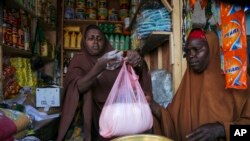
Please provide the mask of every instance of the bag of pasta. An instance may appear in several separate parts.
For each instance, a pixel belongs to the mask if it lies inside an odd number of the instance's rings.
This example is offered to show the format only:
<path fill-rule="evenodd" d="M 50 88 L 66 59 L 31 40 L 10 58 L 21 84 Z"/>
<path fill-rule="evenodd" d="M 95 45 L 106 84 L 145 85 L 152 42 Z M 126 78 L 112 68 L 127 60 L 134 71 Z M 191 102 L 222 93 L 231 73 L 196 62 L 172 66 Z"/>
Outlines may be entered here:
<path fill-rule="evenodd" d="M 146 99 L 143 91 L 138 80 L 138 76 L 135 73 L 133 69 L 130 65 L 126 65 L 124 62 L 123 65 L 114 84 L 112 88 L 105 104 L 102 110 L 99 121 L 100 130 L 99 131 L 103 137 L 108 138 L 118 136 L 134 134 L 141 133 L 151 128 L 153 124 L 153 119 L 151 111 Z"/>

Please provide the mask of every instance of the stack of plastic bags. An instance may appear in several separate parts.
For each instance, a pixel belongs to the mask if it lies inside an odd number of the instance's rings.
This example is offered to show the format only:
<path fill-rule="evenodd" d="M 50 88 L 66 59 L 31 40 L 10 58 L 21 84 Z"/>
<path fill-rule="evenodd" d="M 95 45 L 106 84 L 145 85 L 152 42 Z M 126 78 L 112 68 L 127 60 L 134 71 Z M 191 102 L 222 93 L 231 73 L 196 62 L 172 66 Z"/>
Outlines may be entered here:
<path fill-rule="evenodd" d="M 171 15 L 170 14 L 166 9 L 167 8 L 162 8 L 158 9 L 147 9 L 141 12 L 141 15 L 142 16 L 138 17 L 137 22 L 138 20 L 136 31 L 140 39 L 141 38 L 145 38 L 149 36 L 153 31 L 171 31 L 172 29 Z"/>

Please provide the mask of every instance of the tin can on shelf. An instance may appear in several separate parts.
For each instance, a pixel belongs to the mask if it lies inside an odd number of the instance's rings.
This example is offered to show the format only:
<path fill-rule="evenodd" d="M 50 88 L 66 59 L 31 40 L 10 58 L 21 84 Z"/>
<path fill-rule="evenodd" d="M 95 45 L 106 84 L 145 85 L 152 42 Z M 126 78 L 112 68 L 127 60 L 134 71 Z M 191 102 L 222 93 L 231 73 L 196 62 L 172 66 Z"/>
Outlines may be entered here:
<path fill-rule="evenodd" d="M 107 20 L 108 13 L 107 8 L 98 8 L 98 19 L 101 20 Z"/>
<path fill-rule="evenodd" d="M 73 19 L 75 17 L 75 13 L 73 8 L 69 7 L 66 7 L 64 11 L 64 18 L 67 19 Z"/>
<path fill-rule="evenodd" d="M 77 0 L 76 5 L 77 8 L 85 8 L 85 0 Z"/>
<path fill-rule="evenodd" d="M 76 10 L 76 18 L 79 19 L 86 19 L 86 15 L 85 8 L 76 8 L 75 12 Z"/>
<path fill-rule="evenodd" d="M 99 0 L 98 3 L 98 8 L 107 8 L 108 6 L 107 0 Z"/>
<path fill-rule="evenodd" d="M 112 8 L 110 8 L 108 12 L 108 20 L 113 21 L 118 21 L 118 11 L 116 9 Z"/>
<path fill-rule="evenodd" d="M 127 17 L 129 17 L 128 9 L 124 8 L 122 9 L 120 9 L 120 11 L 119 16 L 121 21 L 122 21 Z"/>
<path fill-rule="evenodd" d="M 128 8 L 129 4 L 129 0 L 119 0 L 119 3 L 120 7 L 124 5 L 126 5 Z"/>
<path fill-rule="evenodd" d="M 90 8 L 91 9 L 87 9 L 87 17 L 86 15 L 87 19 L 92 20 L 96 20 L 97 18 L 97 13 L 96 9 Z"/>
<path fill-rule="evenodd" d="M 96 0 L 86 0 L 86 7 L 92 9 L 94 8 L 95 10 L 97 7 Z"/>

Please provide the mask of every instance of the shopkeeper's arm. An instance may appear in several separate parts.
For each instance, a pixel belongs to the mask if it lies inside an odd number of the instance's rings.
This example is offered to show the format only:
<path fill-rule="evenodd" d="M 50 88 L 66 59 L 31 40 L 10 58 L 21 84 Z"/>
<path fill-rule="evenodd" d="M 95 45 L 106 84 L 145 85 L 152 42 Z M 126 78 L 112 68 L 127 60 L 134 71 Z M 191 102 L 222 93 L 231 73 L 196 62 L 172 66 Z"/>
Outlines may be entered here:
<path fill-rule="evenodd" d="M 89 73 L 77 81 L 77 84 L 79 93 L 81 93 L 86 92 L 89 88 L 103 71 L 104 71 L 107 65 L 107 64 L 109 61 L 117 59 L 117 54 L 119 55 L 117 51 L 116 50 L 112 50 L 114 51 L 111 51 L 105 54 L 97 60 L 97 61 L 93 68 L 90 68 L 92 69 L 88 72 Z"/>

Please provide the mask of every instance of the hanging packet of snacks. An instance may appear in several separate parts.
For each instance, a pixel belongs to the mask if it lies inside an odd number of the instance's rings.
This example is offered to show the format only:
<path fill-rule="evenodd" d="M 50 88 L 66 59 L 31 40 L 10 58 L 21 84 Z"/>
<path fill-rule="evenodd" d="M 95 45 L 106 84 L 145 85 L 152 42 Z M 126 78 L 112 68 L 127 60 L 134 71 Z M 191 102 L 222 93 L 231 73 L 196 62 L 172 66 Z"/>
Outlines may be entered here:
<path fill-rule="evenodd" d="M 112 88 L 105 104 L 103 108 L 101 113 L 99 122 L 100 130 L 100 135 L 106 138 L 117 136 L 127 135 L 141 133 L 151 128 L 153 124 L 153 119 L 150 107 L 146 99 L 143 91 L 138 80 L 138 78 L 131 66 L 127 66 L 125 61 L 122 67 L 114 84 Z"/>
<path fill-rule="evenodd" d="M 245 17 L 244 8 L 240 6 L 227 4 L 228 3 L 220 3 L 221 22 L 222 26 L 222 50 L 224 54 L 224 69 L 226 81 L 226 88 L 245 89 L 247 88 L 247 55 L 246 32 L 246 28 Z"/>

